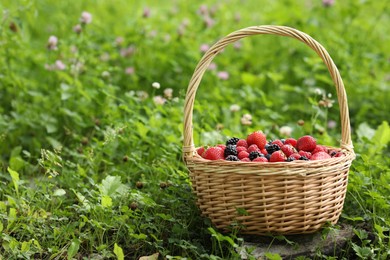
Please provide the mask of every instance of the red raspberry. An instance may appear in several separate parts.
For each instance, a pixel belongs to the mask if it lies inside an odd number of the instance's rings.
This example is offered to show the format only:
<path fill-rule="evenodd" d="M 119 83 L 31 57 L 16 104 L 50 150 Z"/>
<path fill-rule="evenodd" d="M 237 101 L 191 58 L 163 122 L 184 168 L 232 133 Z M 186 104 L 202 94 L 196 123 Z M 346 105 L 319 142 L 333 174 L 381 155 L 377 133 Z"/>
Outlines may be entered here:
<path fill-rule="evenodd" d="M 252 162 L 268 162 L 267 158 L 263 157 L 259 157 L 255 158 Z"/>
<path fill-rule="evenodd" d="M 241 160 L 241 161 L 246 162 L 250 162 L 252 161 L 248 158 L 244 158 L 242 159 Z"/>
<path fill-rule="evenodd" d="M 242 146 L 238 146 L 236 147 L 237 153 L 238 154 L 242 151 L 247 151 L 247 148 L 246 148 Z"/>
<path fill-rule="evenodd" d="M 261 131 L 257 131 L 252 133 L 247 137 L 247 142 L 249 146 L 253 144 L 256 144 L 260 149 L 264 149 L 265 144 L 267 143 L 266 139 L 266 135 L 262 132 Z"/>
<path fill-rule="evenodd" d="M 222 144 L 218 144 L 217 147 L 219 147 L 223 149 L 224 151 L 226 147 L 226 145 Z"/>
<path fill-rule="evenodd" d="M 266 149 L 261 149 L 261 153 L 265 155 L 269 154 L 268 153 Z"/>
<path fill-rule="evenodd" d="M 286 156 L 288 157 L 292 154 L 296 153 L 297 152 L 295 148 L 292 145 L 288 144 L 284 144 L 281 148 L 281 149 Z"/>
<path fill-rule="evenodd" d="M 338 152 L 333 156 L 336 157 L 340 157 L 344 156 L 344 153 L 340 152 Z"/>
<path fill-rule="evenodd" d="M 249 158 L 249 153 L 245 151 L 243 151 L 238 154 L 238 158 L 241 160 L 245 158 Z"/>
<path fill-rule="evenodd" d="M 312 155 L 310 152 L 306 152 L 301 150 L 300 152 L 299 150 L 299 155 L 306 157 L 308 159 L 310 159 Z"/>
<path fill-rule="evenodd" d="M 295 148 L 296 148 L 297 142 L 297 140 L 293 138 L 288 138 L 286 139 L 284 144 L 290 144 Z"/>
<path fill-rule="evenodd" d="M 202 145 L 202 147 L 199 147 L 197 150 L 198 155 L 202 156 L 205 151 L 205 149 Z"/>
<path fill-rule="evenodd" d="M 209 147 L 204 153 L 204 154 L 203 158 L 209 160 L 224 160 L 224 150 L 222 148 L 218 147 Z"/>
<path fill-rule="evenodd" d="M 300 152 L 301 150 L 309 152 L 313 151 L 316 147 L 316 141 L 312 136 L 308 135 L 302 137 L 297 140 L 297 145 L 296 147 Z"/>
<path fill-rule="evenodd" d="M 281 148 L 283 146 L 283 142 L 281 140 L 277 139 L 277 140 L 272 141 L 272 144 L 276 144 L 277 145 Z"/>
<path fill-rule="evenodd" d="M 296 152 L 292 154 L 288 157 L 290 158 L 294 158 L 295 160 L 299 160 L 301 157 L 302 156 L 298 153 Z"/>
<path fill-rule="evenodd" d="M 310 153 L 314 154 L 318 152 L 324 152 L 328 153 L 328 149 L 324 146 L 320 145 L 316 145 L 315 149 Z"/>
<path fill-rule="evenodd" d="M 247 148 L 248 148 L 248 144 L 246 140 L 245 139 L 241 139 L 237 142 L 236 146 L 238 147 L 241 146 Z"/>
<path fill-rule="evenodd" d="M 312 155 L 310 159 L 311 160 L 319 160 L 328 159 L 332 157 L 327 153 L 322 151 L 321 151 L 319 152 L 318 152 Z"/>
<path fill-rule="evenodd" d="M 255 151 L 259 151 L 260 153 L 260 150 L 256 144 L 253 144 L 249 146 L 247 150 L 248 153 Z"/>
<path fill-rule="evenodd" d="M 282 151 L 278 150 L 280 151 L 276 151 L 273 153 L 272 154 L 269 161 L 272 162 L 284 162 L 287 158 L 285 154 Z"/>

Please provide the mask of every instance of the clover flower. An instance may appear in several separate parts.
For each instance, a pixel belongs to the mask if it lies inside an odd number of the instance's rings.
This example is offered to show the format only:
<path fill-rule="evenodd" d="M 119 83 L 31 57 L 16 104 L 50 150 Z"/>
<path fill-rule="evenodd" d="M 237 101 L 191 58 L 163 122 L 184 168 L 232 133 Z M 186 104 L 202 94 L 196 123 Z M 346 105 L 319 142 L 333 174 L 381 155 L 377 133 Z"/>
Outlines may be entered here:
<path fill-rule="evenodd" d="M 83 24 L 88 24 L 92 22 L 92 16 L 89 12 L 83 11 L 80 18 L 80 22 Z"/>
<path fill-rule="evenodd" d="M 166 88 L 164 91 L 164 95 L 167 99 L 171 99 L 172 98 L 173 90 L 172 88 Z"/>
<path fill-rule="evenodd" d="M 161 84 L 157 82 L 153 82 L 152 85 L 153 88 L 158 89 L 162 86 L 159 85 Z"/>
<path fill-rule="evenodd" d="M 57 37 L 52 35 L 52 36 L 49 37 L 47 47 L 50 50 L 57 50 L 58 39 Z"/>
<path fill-rule="evenodd" d="M 230 111 L 232 112 L 236 112 L 240 110 L 241 109 L 239 105 L 238 104 L 234 104 L 230 106 Z"/>
<path fill-rule="evenodd" d="M 229 73 L 225 71 L 221 71 L 217 73 L 217 77 L 223 80 L 227 80 L 229 77 Z"/>
<path fill-rule="evenodd" d="M 209 50 L 210 46 L 206 44 L 202 44 L 200 47 L 200 51 L 203 53 L 207 52 Z"/>
<path fill-rule="evenodd" d="M 127 67 L 125 70 L 125 74 L 129 75 L 133 75 L 135 71 L 134 67 Z"/>
<path fill-rule="evenodd" d="M 249 114 L 244 114 L 241 118 L 241 124 L 244 125 L 248 126 L 252 124 L 252 116 Z"/>
<path fill-rule="evenodd" d="M 166 99 L 159 95 L 157 97 L 156 95 L 153 99 L 154 103 L 157 105 L 164 105 L 166 103 Z"/>
<path fill-rule="evenodd" d="M 292 130 L 292 128 L 288 126 L 282 126 L 279 130 L 280 135 L 287 136 L 291 136 Z"/>
<path fill-rule="evenodd" d="M 335 1 L 336 0 L 323 0 L 322 3 L 325 7 L 329 7 L 334 5 Z"/>

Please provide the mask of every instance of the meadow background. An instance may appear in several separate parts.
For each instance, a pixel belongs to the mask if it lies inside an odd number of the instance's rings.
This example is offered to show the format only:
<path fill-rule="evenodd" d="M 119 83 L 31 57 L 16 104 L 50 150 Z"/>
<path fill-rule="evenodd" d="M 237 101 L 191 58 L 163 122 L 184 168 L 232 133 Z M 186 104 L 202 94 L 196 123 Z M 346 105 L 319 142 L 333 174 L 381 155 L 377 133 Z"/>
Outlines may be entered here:
<path fill-rule="evenodd" d="M 137 259 L 142 256 L 152 255 L 170 259 L 239 259 L 236 249 L 243 240 L 238 234 L 221 234 L 202 216 L 197 208 L 181 153 L 183 108 L 186 89 L 194 68 L 204 52 L 219 39 L 231 32 L 249 26 L 270 24 L 291 26 L 309 34 L 327 49 L 340 71 L 348 97 L 353 140 L 357 157 L 351 169 L 347 197 L 340 222 L 354 225 L 356 237 L 339 255 L 326 256 L 318 252 L 318 259 L 385 259 L 389 258 L 390 196 L 390 132 L 389 123 L 390 77 L 390 1 L 346 0 L 258 1 L 248 0 L 206 1 L 104 1 L 3 0 L 0 6 L 0 259 Z M 230 46 L 216 58 L 204 77 L 197 95 L 194 112 L 194 140 L 198 146 L 222 143 L 232 136 L 244 137 L 254 130 L 262 130 L 271 138 L 312 134 L 320 143 L 338 146 L 340 138 L 340 121 L 335 89 L 328 73 L 320 58 L 309 48 L 296 40 L 274 36 L 254 36 Z M 269 259 L 279 259 L 275 254 Z"/>

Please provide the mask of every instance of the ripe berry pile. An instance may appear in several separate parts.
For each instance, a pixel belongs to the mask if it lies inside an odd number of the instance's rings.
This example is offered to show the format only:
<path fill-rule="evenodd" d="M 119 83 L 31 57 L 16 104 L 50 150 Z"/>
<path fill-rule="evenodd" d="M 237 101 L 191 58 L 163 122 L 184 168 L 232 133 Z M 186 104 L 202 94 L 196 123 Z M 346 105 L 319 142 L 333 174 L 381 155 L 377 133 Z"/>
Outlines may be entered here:
<path fill-rule="evenodd" d="M 336 150 L 328 149 L 327 147 L 317 144 L 315 138 L 309 135 L 303 136 L 298 139 L 291 138 L 272 140 L 267 142 L 266 135 L 260 131 L 256 131 L 248 135 L 246 139 L 240 139 L 236 137 L 231 138 L 224 144 L 219 144 L 210 148 L 201 147 L 197 149 L 197 153 L 203 158 L 209 160 L 220 160 L 254 162 L 291 162 L 297 160 L 317 160 L 328 159 L 334 157 L 339 157 L 345 155 L 341 152 Z"/>

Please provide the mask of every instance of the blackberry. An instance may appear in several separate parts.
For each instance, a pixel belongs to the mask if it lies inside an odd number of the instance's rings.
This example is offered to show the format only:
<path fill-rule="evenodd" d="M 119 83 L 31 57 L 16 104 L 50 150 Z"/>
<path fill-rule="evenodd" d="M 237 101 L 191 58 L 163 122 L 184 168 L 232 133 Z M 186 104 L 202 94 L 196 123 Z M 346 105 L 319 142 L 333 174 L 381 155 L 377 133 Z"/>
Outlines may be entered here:
<path fill-rule="evenodd" d="M 227 145 L 224 151 L 224 156 L 225 158 L 229 156 L 230 155 L 232 155 L 237 156 L 237 152 L 236 145 Z"/>
<path fill-rule="evenodd" d="M 276 144 L 269 143 L 265 145 L 265 149 L 267 150 L 268 154 L 271 154 L 276 151 L 280 150 L 280 147 Z"/>
<path fill-rule="evenodd" d="M 249 154 L 249 158 L 252 162 L 255 158 L 260 157 L 264 157 L 264 155 L 257 151 L 252 151 L 254 152 L 250 152 Z"/>
<path fill-rule="evenodd" d="M 331 157 L 333 157 L 338 153 L 335 151 L 333 151 L 330 153 Z"/>
<path fill-rule="evenodd" d="M 225 160 L 230 161 L 239 161 L 239 158 L 237 156 L 233 155 L 230 155 L 226 157 Z"/>
<path fill-rule="evenodd" d="M 265 156 L 269 162 L 271 155 L 270 154 L 266 154 Z"/>
<path fill-rule="evenodd" d="M 289 162 L 290 162 L 297 160 L 293 157 L 288 157 L 286 161 Z"/>
<path fill-rule="evenodd" d="M 308 157 L 302 156 L 298 159 L 301 160 L 309 161 L 308 160 L 310 159 L 306 158 Z"/>
<path fill-rule="evenodd" d="M 236 145 L 237 143 L 240 139 L 235 137 L 230 138 L 226 143 L 226 146 L 231 145 Z"/>
<path fill-rule="evenodd" d="M 285 144 L 285 141 L 287 140 L 283 139 L 280 139 L 283 144 Z"/>

